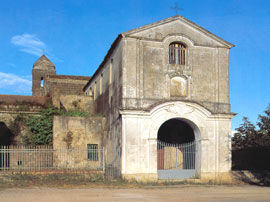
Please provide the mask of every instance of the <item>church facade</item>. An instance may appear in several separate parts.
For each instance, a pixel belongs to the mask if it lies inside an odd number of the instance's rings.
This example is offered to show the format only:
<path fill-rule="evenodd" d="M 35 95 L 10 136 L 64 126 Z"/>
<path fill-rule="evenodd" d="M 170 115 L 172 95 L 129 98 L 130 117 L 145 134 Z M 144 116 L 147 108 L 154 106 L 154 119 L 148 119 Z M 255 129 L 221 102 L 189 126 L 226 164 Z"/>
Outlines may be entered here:
<path fill-rule="evenodd" d="M 97 148 L 104 147 L 107 151 L 105 158 L 106 169 L 112 169 L 117 175 L 127 179 L 145 180 L 170 179 L 187 179 L 194 178 L 210 180 L 222 180 L 228 177 L 231 169 L 231 120 L 235 114 L 231 112 L 229 94 L 229 51 L 234 45 L 220 38 L 201 27 L 181 16 L 174 16 L 155 23 L 144 26 L 119 34 L 111 46 L 102 62 L 92 77 L 63 75 L 56 74 L 55 66 L 44 54 L 34 63 L 32 71 L 33 78 L 32 87 L 33 96 L 22 96 L 0 95 L 0 130 L 13 121 L 12 115 L 16 112 L 17 103 L 27 103 L 33 106 L 27 113 L 38 113 L 49 102 L 58 108 L 66 110 L 81 109 L 88 112 L 89 117 L 65 117 L 55 116 L 53 126 L 53 145 L 54 149 L 67 146 L 64 140 L 68 134 L 74 134 L 69 146 L 81 149 L 93 145 Z M 6 143 L 0 138 L 0 145 L 11 145 L 12 141 Z"/>
<path fill-rule="evenodd" d="M 181 16 L 175 16 L 158 22 L 122 33 L 115 40 L 101 64 L 83 89 L 86 96 L 93 96 L 95 113 L 103 114 L 106 118 L 107 138 L 102 142 L 108 150 L 108 156 L 114 167 L 118 168 L 124 178 L 134 178 L 138 180 L 147 179 L 172 179 L 197 178 L 209 178 L 225 176 L 231 171 L 231 120 L 235 114 L 230 111 L 229 88 L 229 51 L 234 45 L 220 38 Z M 180 145 L 194 145 L 187 149 Z M 176 164 L 175 168 L 167 165 Z M 191 162 L 191 166 L 187 166 L 187 162 Z M 170 155 L 165 155 L 168 150 Z"/>

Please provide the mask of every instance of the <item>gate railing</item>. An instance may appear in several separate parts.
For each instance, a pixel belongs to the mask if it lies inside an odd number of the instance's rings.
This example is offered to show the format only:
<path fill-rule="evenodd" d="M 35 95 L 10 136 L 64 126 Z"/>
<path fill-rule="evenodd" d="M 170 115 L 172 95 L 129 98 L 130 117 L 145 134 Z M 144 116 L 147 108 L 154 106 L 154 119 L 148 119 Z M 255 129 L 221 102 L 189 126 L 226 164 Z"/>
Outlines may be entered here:
<path fill-rule="evenodd" d="M 179 144 L 172 144 L 164 142 L 159 141 L 157 142 L 158 158 L 158 169 L 161 170 L 169 170 L 176 169 L 180 170 L 189 169 L 195 169 L 195 162 L 196 146 L 195 141 L 187 143 Z"/>
<path fill-rule="evenodd" d="M 70 148 L 53 149 L 52 147 L 48 146 L 27 147 L 21 146 L 2 146 L 0 149 L 0 171 L 35 171 L 58 170 L 66 169 L 75 170 L 90 170 L 105 171 L 105 157 L 104 148 L 100 149 L 78 149 Z"/>

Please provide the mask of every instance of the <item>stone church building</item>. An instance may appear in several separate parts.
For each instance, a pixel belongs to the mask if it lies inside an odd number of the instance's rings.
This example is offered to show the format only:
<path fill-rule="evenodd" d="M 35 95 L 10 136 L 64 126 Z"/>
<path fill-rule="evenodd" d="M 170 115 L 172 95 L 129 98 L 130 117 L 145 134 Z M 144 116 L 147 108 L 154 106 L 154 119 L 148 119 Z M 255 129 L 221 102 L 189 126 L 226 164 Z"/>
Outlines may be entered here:
<path fill-rule="evenodd" d="M 209 178 L 226 176 L 231 169 L 231 120 L 235 114 L 230 111 L 229 88 L 229 51 L 234 45 L 220 38 L 201 27 L 181 16 L 174 16 L 161 21 L 122 33 L 115 39 L 104 59 L 94 74 L 83 89 L 87 96 L 93 96 L 96 112 L 104 115 L 107 121 L 108 135 L 106 146 L 111 152 L 116 166 L 120 169 L 122 176 L 126 178 L 145 179 L 158 179 Z"/>
<path fill-rule="evenodd" d="M 100 65 L 92 77 L 84 76 L 77 76 L 57 75 L 53 63 L 44 55 L 35 62 L 32 70 L 33 78 L 32 97 L 28 96 L 27 100 L 43 100 L 49 96 L 56 107 L 67 107 L 75 103 L 81 103 L 83 108 L 89 111 L 94 116 L 87 119 L 55 117 L 53 140 L 54 147 L 63 146 L 64 133 L 71 132 L 74 136 L 71 146 L 85 148 L 90 144 L 95 144 L 98 148 L 105 147 L 107 151 L 106 160 L 123 178 L 140 180 L 179 179 L 197 178 L 204 179 L 223 179 L 227 177 L 231 169 L 231 120 L 235 114 L 231 112 L 229 96 L 229 51 L 234 45 L 220 38 L 201 27 L 181 16 L 175 16 L 122 33 L 114 41 Z M 102 115 L 102 119 L 94 115 Z M 8 99 L 5 95 L 3 99 Z"/>

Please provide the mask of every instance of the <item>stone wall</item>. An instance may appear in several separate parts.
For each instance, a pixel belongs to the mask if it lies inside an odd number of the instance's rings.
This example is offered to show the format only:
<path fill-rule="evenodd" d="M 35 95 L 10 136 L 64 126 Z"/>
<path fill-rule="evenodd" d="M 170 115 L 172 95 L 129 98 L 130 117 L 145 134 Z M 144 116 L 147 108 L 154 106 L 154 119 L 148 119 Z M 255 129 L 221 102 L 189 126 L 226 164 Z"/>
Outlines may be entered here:
<path fill-rule="evenodd" d="M 18 111 L 0 111 L 0 146 L 18 145 L 22 145 L 23 144 L 23 140 L 22 136 L 25 132 L 26 128 L 24 124 L 22 123 L 18 124 L 17 122 L 15 127 L 14 123 L 15 119 L 19 116 L 30 115 L 38 115 L 39 113 L 40 112 Z"/>
<path fill-rule="evenodd" d="M 14 125 L 14 122 L 17 117 L 23 115 L 38 115 L 40 111 L 46 107 L 50 103 L 50 99 L 46 97 L 34 96 L 30 96 L 8 95 L 0 95 L 0 145 L 21 145 L 23 141 L 22 138 L 22 134 L 24 133 L 25 125 L 21 124 Z"/>
<path fill-rule="evenodd" d="M 50 103 L 50 98 L 41 96 L 31 96 L 13 95 L 0 95 L 0 110 L 3 111 L 14 111 L 16 112 L 21 111 L 36 112 L 45 107 Z"/>
<path fill-rule="evenodd" d="M 90 159 L 87 157 L 88 153 L 87 149 L 87 145 L 97 145 L 99 150 L 104 147 L 104 142 L 107 138 L 107 133 L 105 130 L 105 118 L 101 117 L 71 117 L 55 116 L 53 126 L 53 145 L 54 149 L 58 150 L 70 148 L 71 149 L 75 149 L 75 153 L 68 155 L 61 155 L 61 153 L 56 153 L 59 154 L 55 156 L 55 161 L 58 167 L 68 167 L 85 168 L 86 164 L 89 167 L 100 167 L 103 163 L 103 158 L 100 156 L 104 154 L 100 150 L 95 153 L 95 159 Z"/>
<path fill-rule="evenodd" d="M 91 77 L 83 76 L 78 76 L 58 75 L 48 75 L 45 79 L 45 94 L 48 95 L 52 95 L 53 93 L 53 91 L 55 91 L 59 94 L 64 95 L 84 95 L 83 88 L 87 82 L 90 78 Z"/>
<path fill-rule="evenodd" d="M 94 108 L 93 97 L 89 96 L 77 95 L 63 95 L 55 94 L 52 96 L 53 104 L 54 106 L 58 108 L 63 108 L 66 110 L 72 110 L 76 109 L 85 111 L 89 113 L 90 114 L 94 114 Z"/>
<path fill-rule="evenodd" d="M 82 149 L 87 147 L 87 144 L 98 144 L 100 148 L 104 146 L 104 140 L 107 134 L 104 128 L 105 124 L 105 118 L 101 117 L 75 117 L 55 116 L 53 126 L 53 145 L 55 149 L 60 148 L 67 148 L 68 145 L 72 148 Z"/>

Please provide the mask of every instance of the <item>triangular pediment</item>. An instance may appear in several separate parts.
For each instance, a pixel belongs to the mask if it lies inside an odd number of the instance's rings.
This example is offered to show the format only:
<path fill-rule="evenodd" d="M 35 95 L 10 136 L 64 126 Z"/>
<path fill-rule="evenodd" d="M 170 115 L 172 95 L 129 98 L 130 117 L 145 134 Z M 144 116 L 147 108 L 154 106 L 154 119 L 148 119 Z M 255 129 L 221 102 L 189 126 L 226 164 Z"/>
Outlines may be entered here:
<path fill-rule="evenodd" d="M 122 33 L 123 36 L 128 37 L 140 38 L 145 39 L 162 41 L 167 37 L 173 35 L 178 35 L 183 36 L 189 39 L 196 45 L 202 46 L 219 47 L 231 48 L 235 46 L 234 45 L 213 34 L 200 26 L 192 22 L 181 16 L 177 15 L 178 16 L 171 17 L 158 22 L 143 26 L 126 32 Z"/>

